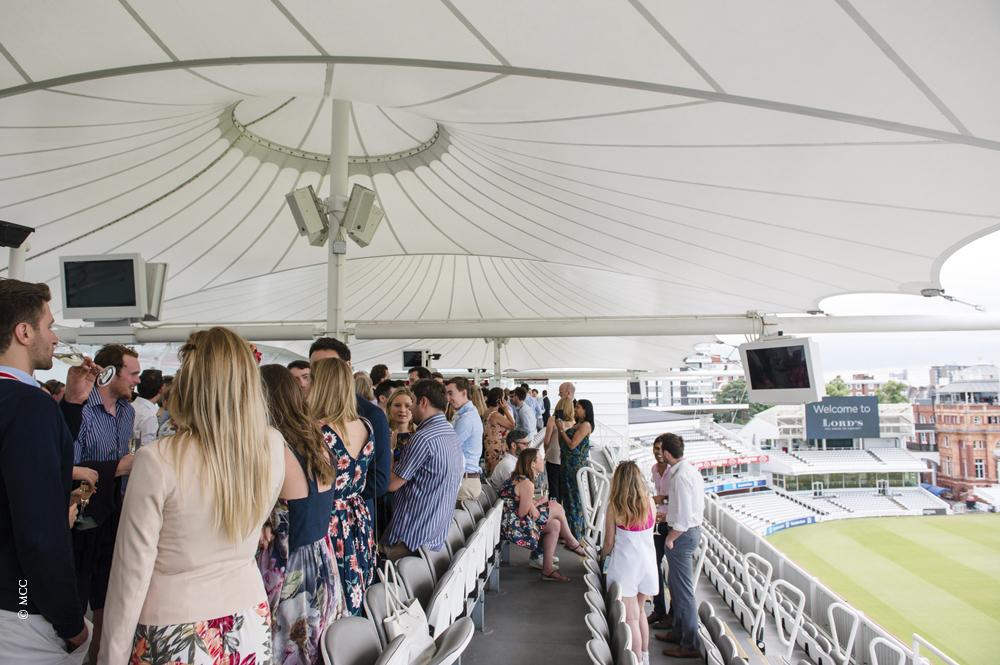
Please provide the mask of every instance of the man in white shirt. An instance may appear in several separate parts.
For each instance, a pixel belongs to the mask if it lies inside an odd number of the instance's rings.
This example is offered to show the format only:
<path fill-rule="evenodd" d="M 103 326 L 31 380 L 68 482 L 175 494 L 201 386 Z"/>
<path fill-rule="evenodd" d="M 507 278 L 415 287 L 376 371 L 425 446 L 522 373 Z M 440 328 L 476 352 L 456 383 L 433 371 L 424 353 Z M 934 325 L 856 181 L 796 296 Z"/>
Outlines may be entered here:
<path fill-rule="evenodd" d="M 146 369 L 140 375 L 140 380 L 137 388 L 138 396 L 132 403 L 135 414 L 133 429 L 133 439 L 138 438 L 140 446 L 144 446 L 157 438 L 159 427 L 158 413 L 163 391 L 164 382 L 162 372 L 156 369 Z"/>
<path fill-rule="evenodd" d="M 670 593 L 673 621 L 671 633 L 656 634 L 656 639 L 674 643 L 662 652 L 674 658 L 700 658 L 697 611 L 695 602 L 693 569 L 694 555 L 699 545 L 704 509 L 704 482 L 700 473 L 684 456 L 684 443 L 681 437 L 674 435 L 660 437 L 662 454 L 671 468 L 669 484 L 669 501 L 666 521 L 672 526 L 664 544 L 669 567 L 667 583 Z"/>
<path fill-rule="evenodd" d="M 518 429 L 513 429 L 506 436 L 507 450 L 504 456 L 497 464 L 490 478 L 491 484 L 498 489 L 502 487 L 511 476 L 515 468 L 519 454 L 531 444 L 532 437 L 528 432 Z"/>

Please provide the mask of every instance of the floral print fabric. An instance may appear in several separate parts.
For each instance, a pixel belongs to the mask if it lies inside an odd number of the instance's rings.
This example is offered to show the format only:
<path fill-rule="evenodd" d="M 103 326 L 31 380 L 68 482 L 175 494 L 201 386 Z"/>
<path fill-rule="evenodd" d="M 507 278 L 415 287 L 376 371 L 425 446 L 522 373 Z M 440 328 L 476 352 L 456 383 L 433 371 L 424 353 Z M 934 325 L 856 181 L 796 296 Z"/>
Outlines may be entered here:
<path fill-rule="evenodd" d="M 361 615 L 364 592 L 373 581 L 374 573 L 375 542 L 371 515 L 362 496 L 368 468 L 374 457 L 374 441 L 371 426 L 363 419 L 368 431 L 368 440 L 355 460 L 335 432 L 325 424 L 322 430 L 324 438 L 333 455 L 336 477 L 334 484 L 335 496 L 329 531 L 338 567 L 348 614 Z"/>
<path fill-rule="evenodd" d="M 564 442 L 560 441 L 560 446 L 562 470 L 562 504 L 565 510 L 569 527 L 574 536 L 578 539 L 583 537 L 585 530 L 585 518 L 577 481 L 577 474 L 580 469 L 589 465 L 589 453 L 590 445 L 589 436 L 583 439 L 575 449 L 570 449 Z M 566 430 L 566 434 L 571 440 L 574 436 L 575 428 Z"/>
<path fill-rule="evenodd" d="M 316 665 L 321 663 L 320 641 L 327 626 L 345 614 L 344 596 L 332 543 L 328 535 L 313 543 L 289 550 L 289 510 L 287 501 L 280 500 L 272 513 L 273 537 L 270 547 L 258 553 L 258 561 L 272 614 L 272 634 L 273 656 L 275 665 Z"/>
<path fill-rule="evenodd" d="M 270 614 L 268 603 L 260 603 L 256 608 L 224 617 L 191 623 L 162 626 L 137 625 L 129 665 L 272 665 Z"/>
<path fill-rule="evenodd" d="M 504 502 L 504 508 L 501 527 L 501 538 L 509 541 L 514 545 L 528 549 L 533 552 L 541 552 L 541 530 L 547 522 L 549 517 L 549 507 L 547 502 L 537 506 L 539 517 L 535 519 L 528 515 L 524 517 L 518 517 L 517 512 L 519 502 L 514 485 L 523 478 L 514 476 L 503 485 L 499 492 L 499 496 Z"/>
<path fill-rule="evenodd" d="M 506 437 L 509 431 L 506 427 L 492 422 L 492 414 L 497 412 L 495 408 L 490 410 L 484 425 L 484 462 L 485 472 L 487 476 L 492 474 L 493 470 L 506 453 Z"/>

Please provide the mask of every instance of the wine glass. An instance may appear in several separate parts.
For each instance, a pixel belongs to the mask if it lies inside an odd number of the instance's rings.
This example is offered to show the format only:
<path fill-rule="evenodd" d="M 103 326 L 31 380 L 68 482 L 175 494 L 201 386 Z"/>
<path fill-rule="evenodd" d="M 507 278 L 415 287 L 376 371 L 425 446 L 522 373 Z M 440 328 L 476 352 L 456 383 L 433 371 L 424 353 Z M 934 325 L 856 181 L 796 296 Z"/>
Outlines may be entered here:
<path fill-rule="evenodd" d="M 72 367 L 79 367 L 84 364 L 85 360 L 84 354 L 80 349 L 73 345 L 65 342 L 59 342 L 53 352 L 53 357 Z M 106 386 L 115 378 L 116 370 L 112 365 L 111 367 L 101 368 L 96 380 L 96 384 L 100 387 Z"/>

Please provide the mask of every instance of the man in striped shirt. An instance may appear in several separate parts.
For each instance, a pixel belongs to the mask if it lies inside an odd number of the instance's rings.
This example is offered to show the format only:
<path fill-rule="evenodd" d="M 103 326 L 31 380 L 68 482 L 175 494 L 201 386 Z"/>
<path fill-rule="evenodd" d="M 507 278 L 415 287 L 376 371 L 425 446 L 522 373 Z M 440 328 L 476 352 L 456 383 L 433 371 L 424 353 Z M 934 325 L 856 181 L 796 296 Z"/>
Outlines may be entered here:
<path fill-rule="evenodd" d="M 389 491 L 394 492 L 392 517 L 383 541 L 383 551 L 391 561 L 415 554 L 421 546 L 437 551 L 443 546 L 456 501 L 463 474 L 464 460 L 458 436 L 443 414 L 448 404 L 445 387 L 431 378 L 418 381 L 410 387 L 414 395 L 413 417 L 420 425 L 404 449 L 391 475 Z"/>
<path fill-rule="evenodd" d="M 128 452 L 133 434 L 135 413 L 130 401 L 133 388 L 139 383 L 140 373 L 138 354 L 134 349 L 113 343 L 104 347 L 96 354 L 94 361 L 101 367 L 115 366 L 117 374 L 108 385 L 93 390 L 83 409 L 82 422 L 75 446 L 76 464 L 97 470 L 99 475 L 98 488 L 73 533 L 74 556 L 80 600 L 84 608 L 89 604 L 93 612 L 94 627 L 90 661 L 95 663 L 102 630 L 103 611 L 117 532 L 123 486 L 117 479 L 128 475 L 131 471 L 133 455 Z"/>

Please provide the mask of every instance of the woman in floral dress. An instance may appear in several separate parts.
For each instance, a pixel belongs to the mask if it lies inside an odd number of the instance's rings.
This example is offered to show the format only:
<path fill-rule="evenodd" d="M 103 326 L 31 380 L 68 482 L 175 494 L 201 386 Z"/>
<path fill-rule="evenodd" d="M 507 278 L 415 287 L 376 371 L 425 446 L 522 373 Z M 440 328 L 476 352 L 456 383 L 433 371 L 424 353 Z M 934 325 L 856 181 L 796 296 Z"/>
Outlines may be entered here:
<path fill-rule="evenodd" d="M 334 497 L 331 455 L 320 432 L 308 416 L 305 399 L 296 379 L 285 366 L 272 364 L 261 367 L 272 422 L 285 438 L 285 480 L 270 521 L 271 536 L 263 539 L 266 545 L 257 555 L 272 615 L 272 645 L 275 665 L 318 665 L 322 659 L 320 645 L 322 636 L 328 625 L 345 614 L 344 596 L 332 543 L 328 531 Z"/>
<path fill-rule="evenodd" d="M 374 460 L 374 443 L 372 427 L 368 421 L 358 417 L 354 384 L 349 365 L 338 358 L 326 358 L 312 363 L 312 381 L 308 401 L 312 417 L 319 423 L 324 440 L 332 455 L 336 477 L 334 481 L 334 502 L 329 525 L 329 533 L 334 549 L 348 614 L 361 614 L 364 592 L 374 579 L 375 542 L 372 519 L 362 495 L 365 485 L 368 466 Z"/>
<path fill-rule="evenodd" d="M 580 469 L 589 465 L 589 453 L 590 447 L 589 436 L 594 430 L 594 411 L 590 400 L 582 399 L 576 401 L 575 410 L 576 425 L 565 430 L 561 420 L 556 420 L 556 429 L 559 434 L 562 472 L 562 501 L 566 511 L 572 533 L 578 538 L 582 537 L 585 531 L 585 517 L 577 481 L 577 474 Z"/>
<path fill-rule="evenodd" d="M 499 494 L 504 503 L 501 527 L 501 537 L 517 546 L 525 548 L 542 558 L 542 579 L 549 581 L 569 582 L 570 579 L 560 574 L 554 564 L 554 553 L 560 536 L 569 550 L 583 557 L 587 553 L 569 531 L 565 511 L 559 503 L 548 498 L 534 499 L 534 480 L 544 468 L 545 459 L 536 448 L 528 448 L 519 453 L 517 465 L 511 477 L 500 490 Z"/>
<path fill-rule="evenodd" d="M 507 433 L 516 426 L 504 396 L 503 388 L 495 387 L 488 392 L 486 400 L 487 414 L 484 420 L 484 463 L 486 476 L 490 475 L 494 468 L 507 451 L 506 440 Z"/>

